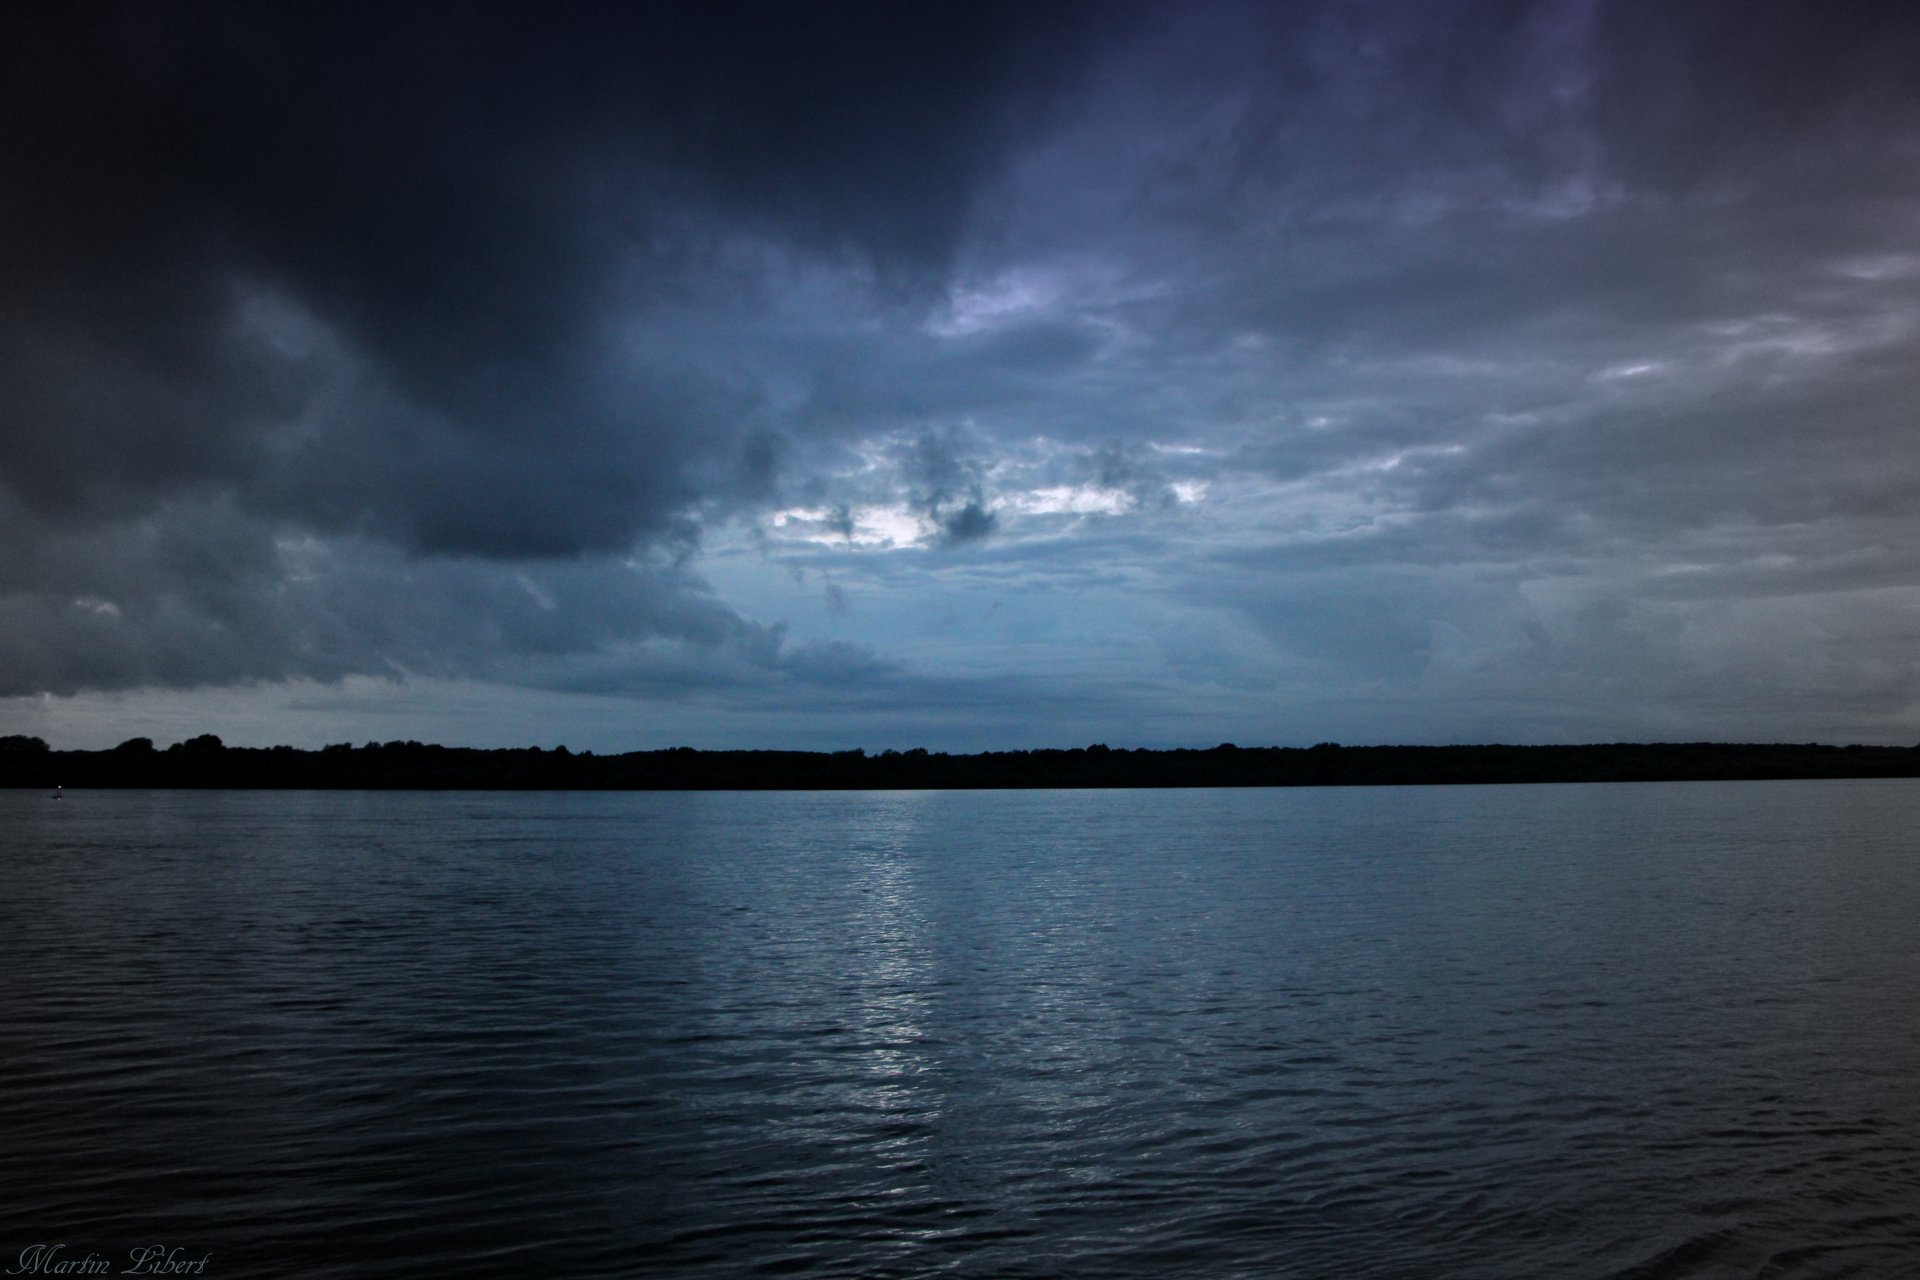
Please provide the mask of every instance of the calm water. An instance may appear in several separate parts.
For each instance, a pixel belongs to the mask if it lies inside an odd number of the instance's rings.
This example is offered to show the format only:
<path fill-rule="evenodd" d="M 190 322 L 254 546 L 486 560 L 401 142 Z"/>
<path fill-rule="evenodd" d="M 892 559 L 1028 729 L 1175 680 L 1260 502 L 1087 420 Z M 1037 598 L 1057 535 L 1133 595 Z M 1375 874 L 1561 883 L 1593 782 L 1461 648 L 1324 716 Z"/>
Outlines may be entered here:
<path fill-rule="evenodd" d="M 1225 1277 L 1787 1277 L 1920 1275 L 1920 785 L 1906 781 L 1353 790 L 730 795 L 225 793 L 0 793 L 0 1272 L 41 1243 L 126 1264 L 128 1249 L 162 1245 L 217 1276 L 662 1275 Z"/>

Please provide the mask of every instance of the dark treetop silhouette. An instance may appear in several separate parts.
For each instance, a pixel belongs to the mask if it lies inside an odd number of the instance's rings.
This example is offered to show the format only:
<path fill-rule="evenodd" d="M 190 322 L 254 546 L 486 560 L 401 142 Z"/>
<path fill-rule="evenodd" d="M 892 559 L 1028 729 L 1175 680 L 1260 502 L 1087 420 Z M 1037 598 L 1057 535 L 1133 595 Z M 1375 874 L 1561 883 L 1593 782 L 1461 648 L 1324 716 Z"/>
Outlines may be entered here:
<path fill-rule="evenodd" d="M 696 751 L 686 747 L 608 755 L 536 747 L 492 750 L 444 747 L 412 741 L 329 746 L 315 752 L 291 747 L 232 748 L 210 733 L 161 749 L 142 737 L 103 751 L 53 751 L 41 738 L 0 737 L 0 787 L 358 788 L 375 789 L 852 789 L 1257 786 L 1649 781 L 1920 776 L 1920 748 L 1806 744 L 1632 743 L 1560 746 L 1339 746 L 1138 750 L 1094 746 L 952 755 L 917 749 L 901 752 Z"/>

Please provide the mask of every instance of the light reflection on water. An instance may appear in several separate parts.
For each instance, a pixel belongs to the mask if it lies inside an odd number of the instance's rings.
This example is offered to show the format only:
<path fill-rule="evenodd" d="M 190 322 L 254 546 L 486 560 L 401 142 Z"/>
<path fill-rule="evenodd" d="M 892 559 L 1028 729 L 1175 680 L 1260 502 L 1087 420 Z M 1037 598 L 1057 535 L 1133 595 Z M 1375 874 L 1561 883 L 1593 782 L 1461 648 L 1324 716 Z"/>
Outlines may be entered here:
<path fill-rule="evenodd" d="M 416 1267 L 462 1274 L 683 1275 L 1693 1276 L 1900 1274 L 1920 1261 L 1920 1028 L 1906 1008 L 1920 971 L 1914 783 L 1834 783 L 1274 791 L 685 795 L 88 793 L 54 807 L 35 794 L 0 795 L 11 891 L 0 902 L 0 1268 L 37 1242 L 114 1254 L 158 1241 L 215 1257 L 208 1274 L 363 1275 Z"/>

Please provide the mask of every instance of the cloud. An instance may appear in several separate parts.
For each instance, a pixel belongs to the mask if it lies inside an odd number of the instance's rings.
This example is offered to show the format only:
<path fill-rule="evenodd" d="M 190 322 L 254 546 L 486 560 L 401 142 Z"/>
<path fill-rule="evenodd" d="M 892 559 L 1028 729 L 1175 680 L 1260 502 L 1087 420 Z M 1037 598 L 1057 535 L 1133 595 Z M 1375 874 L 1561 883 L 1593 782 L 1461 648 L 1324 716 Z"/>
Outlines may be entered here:
<path fill-rule="evenodd" d="M 510 568 L 479 558 L 417 557 L 381 541 L 271 532 L 225 500 L 173 505 L 139 519 L 79 528 L 21 528 L 33 518 L 14 507 L 4 522 L 10 539 L 37 550 L 36 560 L 12 562 L 0 576 L 9 625 L 0 630 L 0 697 L 302 680 L 330 681 L 361 673 L 393 678 L 482 679 L 534 688 L 644 692 L 797 684 L 817 687 L 883 675 L 891 666 L 855 644 L 789 643 L 784 627 L 750 622 L 716 598 L 698 578 L 666 556 L 521 561 Z"/>
<path fill-rule="evenodd" d="M 996 517 L 984 508 L 978 499 L 974 499 L 957 509 L 943 515 L 940 520 L 942 541 L 947 545 L 958 545 L 984 539 L 992 534 L 996 526 Z"/>
<path fill-rule="evenodd" d="M 148 8 L 112 5 L 22 15 L 0 55 L 0 111 L 15 123 L 0 144 L 10 192 L 0 203 L 0 506 L 8 519 L 11 691 L 106 689 L 410 669 L 510 673 L 529 648 L 603 645 L 610 629 L 715 647 L 750 630 L 685 574 L 630 570 L 623 557 L 693 548 L 701 521 L 767 498 L 777 483 L 781 437 L 769 429 L 763 384 L 728 345 L 678 342 L 676 332 L 765 314 L 783 264 L 815 256 L 892 297 L 937 288 L 983 184 L 1067 82 L 1090 31 L 1081 9 L 985 5 L 932 14 L 864 4 L 824 14 L 784 5 L 725 4 L 682 10 L 563 10 L 534 21 L 501 6 L 378 14 L 358 6 Z M 549 579 L 583 556 L 607 594 L 538 625 L 513 589 L 522 563 Z"/>
<path fill-rule="evenodd" d="M 937 545 L 952 547 L 982 540 L 993 534 L 997 521 L 985 502 L 986 466 L 968 453 L 970 446 L 961 431 L 950 428 L 941 431 L 923 430 L 895 450 L 899 472 L 909 486 L 909 506 L 929 519 L 937 530 Z"/>
<path fill-rule="evenodd" d="M 0 362 L 11 390 L 1 464 L 16 496 L 45 513 L 126 512 L 209 486 L 317 527 L 377 533 L 426 551 L 505 557 L 607 550 L 659 532 L 736 456 L 747 466 L 754 390 L 729 380 L 723 351 L 696 368 L 620 349 L 635 317 L 668 316 L 736 271 L 738 288 L 761 288 L 743 239 L 855 257 L 885 280 L 938 279 L 965 225 L 974 191 L 1040 114 L 1083 35 L 1072 7 L 974 6 L 931 15 L 875 4 L 824 16 L 789 6 L 723 4 L 686 10 L 564 10 L 533 24 L 500 7 L 371 14 L 350 5 L 170 10 L 104 6 L 23 16 L 0 65 L 11 194 L 0 210 Z"/>
<path fill-rule="evenodd" d="M 1777 733 L 1840 720 L 1911 736 L 1903 591 L 1920 571 L 1920 471 L 1910 447 L 1920 309 L 1913 11 L 1906 5 L 1514 0 L 1262 5 L 703 6 L 560 11 L 98 6 L 27 14 L 1 52 L 0 205 L 0 664 L 16 694 L 393 676 L 744 707 L 780 706 L 943 728 L 1030 723 L 994 698 L 1063 699 L 1099 739 L 1138 723 L 1201 740 L 1473 733 L 1766 723 L 1764 688 L 1779 687 Z"/>

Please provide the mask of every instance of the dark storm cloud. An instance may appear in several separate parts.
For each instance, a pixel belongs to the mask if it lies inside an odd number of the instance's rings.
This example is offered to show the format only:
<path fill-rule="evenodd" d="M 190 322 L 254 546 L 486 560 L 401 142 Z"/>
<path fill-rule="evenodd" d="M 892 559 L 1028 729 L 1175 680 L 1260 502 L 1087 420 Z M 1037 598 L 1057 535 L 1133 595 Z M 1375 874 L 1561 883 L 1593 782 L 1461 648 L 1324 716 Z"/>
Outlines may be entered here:
<path fill-rule="evenodd" d="M 1086 14 L 1075 7 L 766 4 L 432 6 L 45 5 L 10 10 L 0 48 L 0 483 L 15 517 L 13 608 L 26 646 L 70 623 L 76 558 L 191 574 L 167 612 L 141 606 L 136 583 L 101 593 L 86 640 L 55 662 L 19 661 L 12 684 L 65 689 L 377 670 L 377 655 L 309 645 L 277 580 L 276 538 L 313 532 L 360 546 L 497 561 L 620 553 L 639 543 L 688 545 L 698 504 L 765 499 L 775 481 L 780 447 L 760 416 L 760 387 L 731 368 L 728 350 L 655 355 L 687 307 L 729 290 L 749 298 L 765 286 L 754 243 L 847 265 L 899 297 L 936 290 L 981 185 L 1044 114 L 1086 42 Z M 135 528 L 182 544 L 200 538 L 209 562 L 161 568 L 126 543 Z M 197 646 L 176 630 L 219 624 L 228 641 Z M 364 602 L 334 596 L 311 606 L 349 610 Z"/>
<path fill-rule="evenodd" d="M 538 17 L 519 7 L 46 6 L 14 14 L 0 60 L 5 291 L 0 300 L 10 407 L 1 460 L 9 485 L 42 510 L 137 504 L 196 482 L 251 487 L 272 460 L 261 427 L 298 409 L 321 357 L 256 333 L 253 350 L 235 348 L 236 303 L 252 291 L 289 299 L 415 421 L 356 417 L 360 438 L 318 440 L 309 450 L 360 459 L 348 476 L 294 466 L 312 490 L 279 497 L 304 518 L 342 524 L 368 514 L 428 548 L 503 554 L 606 548 L 655 527 L 683 499 L 687 467 L 733 442 L 745 409 L 736 397 L 643 373 L 619 391 L 620 411 L 593 400 L 609 314 L 663 303 L 698 280 L 733 231 L 861 255 L 885 276 L 908 280 L 940 271 L 969 212 L 971 192 L 1040 108 L 1075 19 L 1067 8 L 747 5 L 564 7 Z M 414 450 L 449 460 L 456 477 L 423 493 L 422 511 L 372 483 L 391 441 L 403 473 Z M 484 508 L 519 505 L 521 531 L 445 510 L 453 488 Z M 606 497 L 575 492 L 584 455 L 599 459 Z"/>
<path fill-rule="evenodd" d="M 169 506 L 151 517 L 80 529 L 45 527 L 17 507 L 0 507 L 0 527 L 11 544 L 35 548 L 35 556 L 0 566 L 0 591 L 9 624 L 0 631 L 0 696 L 347 676 L 477 677 L 543 688 L 654 692 L 667 688 L 746 688 L 785 683 L 814 688 L 887 672 L 889 666 L 855 645 L 789 644 L 784 628 L 744 621 L 683 570 L 662 559 L 529 561 L 507 568 L 473 558 L 413 558 L 377 543 L 299 538 L 265 541 L 222 500 Z"/>
<path fill-rule="evenodd" d="M 943 542 L 948 545 L 956 545 L 983 540 L 992 534 L 997 524 L 996 516 L 986 509 L 978 499 L 972 499 L 957 509 L 942 515 L 940 521 Z"/>
<path fill-rule="evenodd" d="M 1899 150 L 1893 129 L 1913 124 L 1917 89 L 1913 52 L 1920 44 L 1920 11 L 1892 0 L 1848 0 L 1826 5 L 1705 0 L 1678 5 L 1651 0 L 1612 0 L 1595 9 L 1597 119 L 1611 166 L 1637 180 L 1669 190 L 1690 191 L 1771 181 L 1792 168 L 1840 185 L 1826 189 L 1828 213 L 1846 216 L 1833 197 L 1852 198 L 1890 183 L 1896 191 L 1911 192 L 1911 167 L 1892 163 Z"/>

